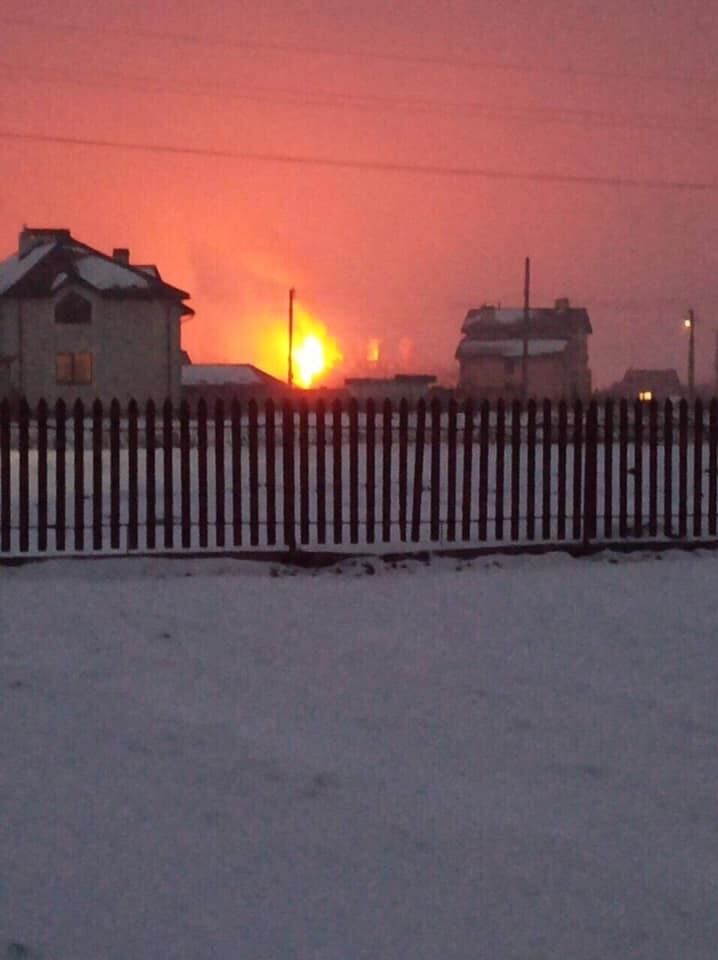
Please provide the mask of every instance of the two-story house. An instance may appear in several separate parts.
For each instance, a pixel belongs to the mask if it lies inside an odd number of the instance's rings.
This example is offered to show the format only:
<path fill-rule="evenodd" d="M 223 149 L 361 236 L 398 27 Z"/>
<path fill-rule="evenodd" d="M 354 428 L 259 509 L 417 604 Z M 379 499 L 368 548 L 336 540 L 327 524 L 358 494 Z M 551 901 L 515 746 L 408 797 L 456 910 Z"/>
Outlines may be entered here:
<path fill-rule="evenodd" d="M 522 308 L 510 308 L 488 305 L 468 311 L 462 327 L 463 337 L 455 353 L 460 365 L 458 388 L 463 394 L 479 398 L 512 400 L 524 398 L 545 399 L 588 399 L 591 392 L 591 378 L 588 360 L 587 339 L 592 330 L 586 309 L 571 306 L 567 298 L 555 300 L 554 308 L 532 308 L 526 318 Z"/>
<path fill-rule="evenodd" d="M 75 239 L 67 229 L 24 229 L 20 232 L 18 251 L 0 262 L 0 397 L 26 397 L 33 406 L 41 397 L 51 403 L 60 398 L 68 402 L 118 398 L 124 405 L 131 397 L 142 403 L 148 399 L 180 401 L 181 379 L 180 321 L 194 312 L 184 303 L 189 294 L 163 281 L 156 266 L 131 264 L 128 249 L 118 248 L 110 257 Z"/>

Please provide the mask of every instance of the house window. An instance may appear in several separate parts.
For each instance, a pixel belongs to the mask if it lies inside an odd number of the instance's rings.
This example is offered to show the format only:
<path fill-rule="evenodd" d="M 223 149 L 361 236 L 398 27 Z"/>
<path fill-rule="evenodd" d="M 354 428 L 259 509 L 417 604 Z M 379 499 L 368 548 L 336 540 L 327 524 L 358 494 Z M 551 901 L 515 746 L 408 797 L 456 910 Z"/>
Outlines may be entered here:
<path fill-rule="evenodd" d="M 93 363 L 92 354 L 88 352 L 80 352 L 76 353 L 57 353 L 56 358 L 56 383 L 61 384 L 91 384 L 93 380 Z"/>
<path fill-rule="evenodd" d="M 92 306 L 90 302 L 83 297 L 71 291 L 55 305 L 55 322 L 65 324 L 86 324 L 91 322 L 92 314 Z"/>
<path fill-rule="evenodd" d="M 639 392 L 638 399 L 643 402 L 648 402 L 652 400 L 653 396 L 652 391 L 648 390 L 644 390 Z"/>

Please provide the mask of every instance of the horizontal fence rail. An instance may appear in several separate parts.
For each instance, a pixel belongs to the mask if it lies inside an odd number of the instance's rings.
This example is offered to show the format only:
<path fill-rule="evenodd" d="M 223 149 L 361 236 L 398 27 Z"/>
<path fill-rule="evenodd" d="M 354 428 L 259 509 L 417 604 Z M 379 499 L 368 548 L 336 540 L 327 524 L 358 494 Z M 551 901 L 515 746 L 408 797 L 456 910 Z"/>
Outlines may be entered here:
<path fill-rule="evenodd" d="M 55 405 L 0 402 L 0 555 L 137 551 L 403 549 L 402 545 L 450 546 L 595 543 L 614 541 L 705 540 L 717 537 L 718 400 L 688 402 L 512 403 L 420 401 L 413 409 L 405 402 L 308 404 L 299 397 L 291 403 L 207 404 L 201 399 L 195 407 L 129 403 Z"/>

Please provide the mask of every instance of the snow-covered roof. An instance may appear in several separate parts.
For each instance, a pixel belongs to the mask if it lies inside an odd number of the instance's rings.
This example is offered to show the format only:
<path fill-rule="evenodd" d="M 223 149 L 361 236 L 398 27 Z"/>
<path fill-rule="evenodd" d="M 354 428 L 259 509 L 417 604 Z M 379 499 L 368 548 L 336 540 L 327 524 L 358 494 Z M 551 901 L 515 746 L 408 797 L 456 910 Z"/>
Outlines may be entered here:
<path fill-rule="evenodd" d="M 188 299 L 189 294 L 163 281 L 154 265 L 145 264 L 136 266 L 102 253 L 74 239 L 68 230 L 32 230 L 25 228 L 20 237 L 19 251 L 0 262 L 0 296 L 25 297 L 43 297 L 52 295 L 67 283 L 79 282 L 106 296 L 128 296 L 178 300 Z M 192 313 L 189 307 L 183 305 L 183 313 Z"/>
<path fill-rule="evenodd" d="M 250 364 L 186 364 L 182 366 L 181 380 L 182 386 L 199 386 L 203 385 L 212 386 L 230 385 L 239 386 L 253 386 L 271 384 L 280 384 L 280 381 Z"/>
<path fill-rule="evenodd" d="M 466 339 L 461 342 L 457 351 L 457 357 L 480 356 L 498 356 L 508 358 L 522 357 L 524 348 L 524 340 L 519 338 L 501 340 L 484 340 Z M 528 339 L 528 356 L 538 356 L 562 353 L 566 347 L 569 340 L 563 339 Z"/>
<path fill-rule="evenodd" d="M 78 275 L 93 287 L 99 290 L 120 289 L 149 289 L 149 283 L 139 270 L 129 268 L 116 261 L 92 254 L 86 254 L 76 259 L 75 264 Z"/>
<path fill-rule="evenodd" d="M 55 243 L 45 243 L 35 247 L 24 256 L 14 254 L 0 262 L 0 295 L 9 289 L 33 267 L 42 260 L 44 256 L 54 248 Z"/>

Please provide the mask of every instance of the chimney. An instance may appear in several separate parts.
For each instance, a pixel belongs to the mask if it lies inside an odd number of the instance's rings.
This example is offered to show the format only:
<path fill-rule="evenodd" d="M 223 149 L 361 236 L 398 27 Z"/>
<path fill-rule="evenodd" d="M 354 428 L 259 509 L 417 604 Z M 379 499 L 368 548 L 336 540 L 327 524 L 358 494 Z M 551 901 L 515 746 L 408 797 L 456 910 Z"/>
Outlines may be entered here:
<path fill-rule="evenodd" d="M 70 230 L 65 228 L 31 228 L 24 226 L 19 235 L 18 244 L 18 252 L 20 258 L 24 257 L 33 249 L 39 245 L 51 243 L 59 243 L 70 240 Z"/>
<path fill-rule="evenodd" d="M 114 260 L 121 264 L 129 266 L 130 262 L 130 252 L 128 248 L 114 248 L 112 256 Z"/>
<path fill-rule="evenodd" d="M 570 299 L 565 297 L 555 299 L 555 312 L 566 312 L 570 307 Z"/>

